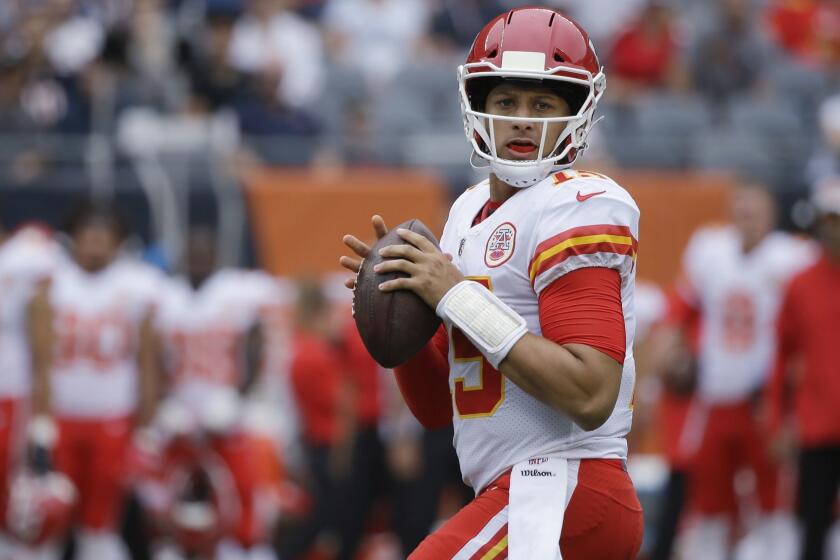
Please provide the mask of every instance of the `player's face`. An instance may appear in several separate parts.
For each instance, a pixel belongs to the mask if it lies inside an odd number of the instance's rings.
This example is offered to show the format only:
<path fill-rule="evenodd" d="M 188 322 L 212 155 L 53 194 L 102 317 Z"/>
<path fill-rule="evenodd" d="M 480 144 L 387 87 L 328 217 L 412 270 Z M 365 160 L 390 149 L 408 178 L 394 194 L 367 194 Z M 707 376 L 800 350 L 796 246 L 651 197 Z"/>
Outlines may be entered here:
<path fill-rule="evenodd" d="M 487 97 L 485 112 L 496 115 L 527 118 L 532 117 L 545 118 L 570 116 L 570 108 L 567 102 L 559 95 L 549 88 L 537 87 L 528 87 L 520 85 L 503 83 L 492 89 Z M 539 156 L 543 126 L 548 126 L 542 157 L 547 157 L 565 128 L 567 123 L 553 123 L 546 125 L 538 121 L 532 122 L 498 120 L 494 118 L 493 123 L 497 155 L 503 159 L 518 160 L 536 160 Z"/>
<path fill-rule="evenodd" d="M 193 286 L 198 286 L 211 275 L 215 271 L 217 259 L 216 246 L 216 240 L 214 235 L 208 231 L 199 230 L 191 233 L 188 241 L 187 256 L 187 273 Z"/>
<path fill-rule="evenodd" d="M 832 213 L 820 216 L 817 223 L 817 235 L 820 240 L 825 246 L 828 251 L 835 255 L 840 255 L 840 214 Z"/>
<path fill-rule="evenodd" d="M 744 240 L 746 246 L 752 246 L 757 243 L 775 227 L 776 215 L 775 203 L 771 193 L 766 189 L 756 186 L 743 186 L 737 188 L 732 196 L 730 212 L 732 221 Z"/>
<path fill-rule="evenodd" d="M 116 257 L 119 247 L 120 241 L 113 229 L 106 224 L 87 224 L 76 231 L 73 237 L 74 249 L 73 254 L 78 265 L 83 269 L 89 272 L 97 272 L 108 266 Z"/>

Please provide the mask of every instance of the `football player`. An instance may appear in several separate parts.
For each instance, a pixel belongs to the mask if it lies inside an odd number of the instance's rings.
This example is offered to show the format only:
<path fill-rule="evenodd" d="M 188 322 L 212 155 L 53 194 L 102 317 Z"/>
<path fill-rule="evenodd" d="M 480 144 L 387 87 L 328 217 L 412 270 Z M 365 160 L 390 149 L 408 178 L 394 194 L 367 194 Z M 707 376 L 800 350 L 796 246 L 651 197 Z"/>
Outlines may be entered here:
<path fill-rule="evenodd" d="M 122 221 L 113 208 L 91 203 L 79 207 L 71 215 L 66 227 L 72 243 L 72 261 L 55 274 L 49 287 L 36 295 L 30 316 L 30 342 L 32 346 L 36 387 L 33 399 L 34 422 L 42 435 L 56 430 L 57 439 L 51 453 L 56 469 L 69 477 L 79 491 L 77 557 L 84 559 L 108 558 L 113 559 L 126 558 L 126 551 L 116 531 L 123 504 L 124 462 L 135 423 L 143 424 L 150 417 L 156 401 L 156 358 L 152 327 L 153 304 L 160 276 L 155 270 L 130 259 L 120 257 L 120 246 L 126 232 Z M 59 557 L 59 543 L 46 544 L 42 557 Z M 50 438 L 42 437 L 41 444 Z"/>
<path fill-rule="evenodd" d="M 225 546 L 253 550 L 262 557 L 272 557 L 265 544 L 269 536 L 266 518 L 260 518 L 261 498 L 270 492 L 258 475 L 263 448 L 257 435 L 243 426 L 242 420 L 246 401 L 257 381 L 263 358 L 261 311 L 276 301 L 278 287 L 273 278 L 262 273 L 229 268 L 218 269 L 215 230 L 198 225 L 188 233 L 185 277 L 173 279 L 166 287 L 156 322 L 161 339 L 170 394 L 162 411 L 164 417 L 175 409 L 183 411 L 184 425 L 167 427 L 167 436 L 192 433 L 218 455 L 234 479 L 241 513 L 235 529 Z"/>
<path fill-rule="evenodd" d="M 815 249 L 809 243 L 774 229 L 776 224 L 776 208 L 773 194 L 762 185 L 745 181 L 733 191 L 730 203 L 731 225 L 702 228 L 693 235 L 684 253 L 682 277 L 677 290 L 679 297 L 675 302 L 687 310 L 685 316 L 698 315 L 697 382 L 680 441 L 681 453 L 693 458 L 689 472 L 688 508 L 694 522 L 689 524 L 685 538 L 685 558 L 727 558 L 733 521 L 739 512 L 734 478 L 739 471 L 748 470 L 754 472 L 760 516 L 742 545 L 744 555 L 753 550 L 756 558 L 774 558 L 792 544 L 792 519 L 782 511 L 784 504 L 780 501 L 778 465 L 770 458 L 765 432 L 758 425 L 758 397 L 768 377 L 775 345 L 774 327 L 784 287 L 792 275 L 812 261 Z"/>
<path fill-rule="evenodd" d="M 61 248 L 48 230 L 34 225 L 27 225 L 14 233 L 0 248 L 0 372 L 0 478 L 0 535 L 6 523 L 6 508 L 13 471 L 20 467 L 27 422 L 29 398 L 32 390 L 32 378 L 30 352 L 27 340 L 27 315 L 30 303 L 36 292 L 45 288 L 51 277 L 64 260 Z M 0 557 L 14 556 L 7 548 L 14 546 L 0 536 Z"/>
<path fill-rule="evenodd" d="M 466 190 L 453 205 L 443 232 L 440 250 L 423 237 L 408 231 L 397 231 L 406 243 L 385 248 L 377 272 L 403 272 L 409 276 L 382 283 L 381 291 L 411 289 L 436 311 L 445 325 L 419 355 L 395 370 L 404 397 L 418 419 L 429 428 L 454 423 L 454 441 L 464 480 L 475 489 L 476 498 L 419 545 L 411 559 L 456 558 L 635 559 L 642 540 L 642 510 L 626 469 L 627 436 L 631 423 L 635 371 L 632 350 L 635 325 L 633 307 L 639 212 L 630 194 L 608 177 L 569 169 L 585 147 L 597 104 L 605 90 L 605 77 L 587 32 L 558 11 L 538 8 L 518 8 L 496 17 L 479 33 L 458 76 L 464 123 L 474 165 L 489 167 L 490 178 Z M 370 248 L 351 235 L 344 242 L 362 259 Z M 387 232 L 382 218 L 375 216 L 372 223 L 378 237 Z M 359 258 L 342 257 L 342 265 L 357 272 Z"/>

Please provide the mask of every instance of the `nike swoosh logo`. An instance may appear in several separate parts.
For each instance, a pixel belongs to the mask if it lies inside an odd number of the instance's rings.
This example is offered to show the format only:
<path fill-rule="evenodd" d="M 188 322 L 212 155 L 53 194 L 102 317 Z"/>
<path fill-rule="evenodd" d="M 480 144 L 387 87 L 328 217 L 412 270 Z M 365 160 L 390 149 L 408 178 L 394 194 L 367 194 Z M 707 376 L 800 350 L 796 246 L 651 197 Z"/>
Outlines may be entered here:
<path fill-rule="evenodd" d="M 578 202 L 584 202 L 592 197 L 606 193 L 605 189 L 604 191 L 597 192 L 591 193 L 584 195 L 581 194 L 579 190 L 577 193 L 576 198 Z"/>

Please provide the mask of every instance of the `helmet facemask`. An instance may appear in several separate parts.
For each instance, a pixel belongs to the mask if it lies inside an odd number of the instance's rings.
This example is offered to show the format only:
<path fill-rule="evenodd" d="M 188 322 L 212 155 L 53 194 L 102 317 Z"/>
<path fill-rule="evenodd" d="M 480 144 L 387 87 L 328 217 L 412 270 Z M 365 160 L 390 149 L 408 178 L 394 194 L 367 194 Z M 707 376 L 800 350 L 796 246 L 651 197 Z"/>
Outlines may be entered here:
<path fill-rule="evenodd" d="M 570 167 L 585 148 L 587 138 L 593 124 L 594 110 L 605 89 L 605 77 L 602 71 L 595 75 L 583 69 L 567 66 L 559 66 L 549 70 L 512 70 L 502 69 L 487 61 L 462 65 L 458 70 L 459 91 L 466 136 L 473 149 L 470 161 L 474 168 L 489 167 L 498 178 L 513 187 L 522 188 L 534 185 L 552 173 Z M 568 103 L 572 112 L 571 116 L 555 117 L 518 117 L 495 115 L 485 111 L 485 100 L 491 88 L 504 80 L 530 83 L 557 90 Z M 494 125 L 496 121 L 506 121 L 528 123 L 538 127 L 540 141 L 536 160 L 516 160 L 500 158 L 497 152 Z M 553 123 L 565 123 L 565 128 L 551 147 L 546 144 L 549 128 Z M 486 82 L 479 86 L 479 81 Z"/>

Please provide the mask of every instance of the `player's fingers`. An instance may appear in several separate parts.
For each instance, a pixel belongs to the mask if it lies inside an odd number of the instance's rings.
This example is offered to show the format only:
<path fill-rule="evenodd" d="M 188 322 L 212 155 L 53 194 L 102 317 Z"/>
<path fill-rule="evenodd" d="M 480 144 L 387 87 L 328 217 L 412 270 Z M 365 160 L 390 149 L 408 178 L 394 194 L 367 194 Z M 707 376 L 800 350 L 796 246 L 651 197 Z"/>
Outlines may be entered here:
<path fill-rule="evenodd" d="M 344 281 L 344 283 L 345 287 L 349 289 L 354 290 L 356 285 L 356 279 L 354 276 L 353 278 L 349 278 Z"/>
<path fill-rule="evenodd" d="M 371 220 L 373 227 L 378 239 L 382 238 L 387 234 L 388 230 L 383 218 L 378 215 L 374 215 Z"/>
<path fill-rule="evenodd" d="M 393 245 L 385 247 L 379 250 L 379 255 L 383 257 L 392 258 L 402 258 L 414 262 L 416 262 L 423 257 L 423 253 L 414 246 L 406 244 L 401 244 L 397 245 Z"/>
<path fill-rule="evenodd" d="M 416 247 L 421 251 L 425 253 L 434 252 L 439 252 L 433 243 L 423 236 L 415 232 L 400 227 L 397 231 L 398 235 L 403 239 L 407 241 Z"/>
<path fill-rule="evenodd" d="M 344 244 L 352 250 L 358 255 L 363 258 L 367 257 L 370 251 L 370 247 L 368 245 L 352 235 L 344 235 L 343 240 Z"/>
<path fill-rule="evenodd" d="M 397 279 L 386 281 L 379 284 L 379 289 L 384 292 L 388 292 L 398 290 L 408 289 L 409 290 L 413 289 L 414 283 L 411 278 L 397 278 Z"/>
<path fill-rule="evenodd" d="M 380 263 L 374 266 L 374 271 L 379 274 L 382 274 L 394 272 L 403 272 L 412 275 L 417 271 L 417 265 L 410 261 L 403 259 L 392 259 Z"/>
<path fill-rule="evenodd" d="M 341 266 L 353 272 L 358 273 L 360 269 L 362 261 L 360 259 L 356 259 L 346 256 L 342 256 L 339 261 Z"/>
<path fill-rule="evenodd" d="M 444 256 L 449 260 L 447 261 L 453 262 L 454 258 L 454 257 L 452 254 L 448 253 L 444 253 Z"/>

